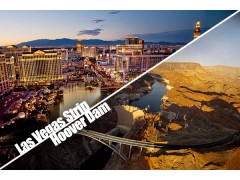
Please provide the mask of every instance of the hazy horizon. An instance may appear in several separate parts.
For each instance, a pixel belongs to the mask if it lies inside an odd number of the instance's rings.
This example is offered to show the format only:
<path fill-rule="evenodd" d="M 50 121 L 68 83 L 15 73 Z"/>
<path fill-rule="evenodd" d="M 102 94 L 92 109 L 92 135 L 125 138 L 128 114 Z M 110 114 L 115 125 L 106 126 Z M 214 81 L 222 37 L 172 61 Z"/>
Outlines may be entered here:
<path fill-rule="evenodd" d="M 20 44 L 34 41 L 39 40 L 49 40 L 51 41 L 65 39 L 73 40 L 77 40 L 79 39 L 84 41 L 85 40 L 95 40 L 110 41 L 125 41 L 126 37 L 128 37 L 127 35 L 124 39 L 108 40 L 96 38 L 96 39 L 93 38 L 87 39 L 75 38 L 77 39 L 71 38 L 67 38 L 65 37 L 53 39 L 45 39 L 43 38 L 35 39 L 27 41 L 20 42 L 16 44 L 12 44 L 0 45 L 0 47 L 4 47 L 10 45 L 16 45 Z M 157 42 L 149 41 L 144 41 L 147 42 L 151 42 L 155 43 L 162 42 L 167 42 L 169 41 L 155 41 Z M 170 43 L 182 43 L 182 42 L 168 42 Z M 183 45 L 184 44 L 187 44 L 185 43 L 183 41 Z"/>

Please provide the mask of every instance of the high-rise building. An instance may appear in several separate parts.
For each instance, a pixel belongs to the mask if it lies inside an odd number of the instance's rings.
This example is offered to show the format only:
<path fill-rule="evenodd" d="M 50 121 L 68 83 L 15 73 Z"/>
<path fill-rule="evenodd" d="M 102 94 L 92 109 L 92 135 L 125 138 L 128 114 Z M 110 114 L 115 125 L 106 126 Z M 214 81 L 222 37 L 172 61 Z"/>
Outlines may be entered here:
<path fill-rule="evenodd" d="M 83 46 L 83 41 L 81 40 L 77 40 L 77 42 L 76 46 L 77 52 L 78 54 L 82 54 Z"/>
<path fill-rule="evenodd" d="M 200 25 L 200 20 L 198 19 L 196 23 L 195 29 L 193 35 L 194 35 L 194 39 L 195 39 L 200 36 L 201 32 Z"/>
<path fill-rule="evenodd" d="M 142 54 L 143 52 L 143 46 L 140 44 L 131 44 L 127 45 L 116 45 L 116 53 L 119 54 L 126 54 L 130 55 L 134 53 L 138 52 Z"/>
<path fill-rule="evenodd" d="M 144 48 L 144 41 L 136 37 L 127 37 L 125 41 L 125 45 L 117 45 L 116 48 L 116 53 L 119 54 L 129 54 L 127 55 L 134 54 L 143 54 Z"/>
<path fill-rule="evenodd" d="M 12 56 L 8 58 L 6 58 L 6 67 L 8 75 L 9 84 L 13 84 L 16 79 L 15 67 L 14 62 L 14 57 Z"/>
<path fill-rule="evenodd" d="M 139 44 L 139 38 L 137 37 L 127 37 L 125 40 L 125 44 L 127 45 L 132 44 Z"/>
<path fill-rule="evenodd" d="M 44 50 L 44 52 L 50 52 L 54 51 L 58 53 L 61 53 L 62 57 L 62 62 L 68 61 L 69 54 L 69 50 L 68 49 L 60 48 L 58 49 L 54 49 Z"/>
<path fill-rule="evenodd" d="M 59 80 L 62 80 L 62 64 L 61 66 L 62 57 L 61 53 L 59 53 L 55 51 L 48 51 L 46 52 L 44 51 L 39 50 L 33 53 L 24 53 L 17 58 L 19 58 L 20 70 L 20 81 L 24 83 L 33 83 L 37 82 L 42 84 L 51 82 Z"/>
<path fill-rule="evenodd" d="M 118 45 L 117 44 L 116 49 L 115 70 L 125 72 L 143 72 L 147 70 L 167 57 L 168 56 L 162 55 L 161 55 L 144 54 L 144 41 L 136 37 L 127 37 L 125 41 L 125 45 Z"/>
<path fill-rule="evenodd" d="M 5 54 L 1 53 L 0 54 L 0 91 L 1 93 L 6 92 L 9 88 L 9 84 L 7 71 L 6 66 L 5 58 Z"/>
<path fill-rule="evenodd" d="M 97 47 L 91 46 L 84 46 L 82 49 L 82 56 L 85 57 L 94 57 L 94 59 L 97 55 Z"/>
<path fill-rule="evenodd" d="M 31 51 L 31 47 L 29 46 L 23 45 L 25 46 L 19 47 L 18 47 L 14 45 L 9 45 L 4 48 L 0 49 L 0 52 L 4 53 L 7 56 L 5 57 L 9 57 L 13 56 L 14 58 L 14 62 L 15 66 L 18 66 L 19 65 L 18 61 L 18 57 L 17 59 L 18 55 L 19 55 L 23 53 L 30 53 Z"/>
<path fill-rule="evenodd" d="M 166 55 L 153 55 L 141 54 L 139 55 L 116 55 L 115 66 L 115 70 L 125 72 L 144 72 L 155 65 L 160 62 L 168 56 Z"/>
<path fill-rule="evenodd" d="M 14 45 L 9 45 L 3 48 L 0 48 L 0 52 L 2 52 L 7 57 L 12 57 L 13 55 L 14 59 L 14 63 L 15 71 L 15 75 L 16 73 L 18 78 L 19 76 L 19 62 L 18 55 L 21 55 L 23 53 L 30 53 L 32 50 L 30 46 L 25 45 L 21 47 L 18 47 Z"/>

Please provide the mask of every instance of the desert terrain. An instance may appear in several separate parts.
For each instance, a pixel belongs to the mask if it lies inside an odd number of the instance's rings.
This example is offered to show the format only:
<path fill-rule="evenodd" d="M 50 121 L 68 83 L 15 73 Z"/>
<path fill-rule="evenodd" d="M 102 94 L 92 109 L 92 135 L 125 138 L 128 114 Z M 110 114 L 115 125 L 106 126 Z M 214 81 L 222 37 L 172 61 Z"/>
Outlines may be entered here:
<path fill-rule="evenodd" d="M 128 138 L 146 141 L 165 142 L 169 144 L 188 145 L 200 145 L 220 141 L 240 131 L 240 67 L 216 66 L 206 67 L 196 63 L 177 63 L 171 62 L 162 64 L 149 73 L 151 76 L 160 81 L 170 88 L 162 99 L 163 102 L 161 115 L 149 113 L 145 116 L 147 124 L 138 137 L 133 136 L 134 132 L 129 132 Z M 235 139 L 226 143 L 208 148 L 195 148 L 177 149 L 173 150 L 169 149 L 146 149 L 139 157 L 139 148 L 133 149 L 132 159 L 127 162 L 123 162 L 115 153 L 105 168 L 108 169 L 240 169 L 240 142 L 239 137 Z M 119 161 L 118 164 L 113 162 Z M 137 132 L 136 128 L 132 128 Z"/>

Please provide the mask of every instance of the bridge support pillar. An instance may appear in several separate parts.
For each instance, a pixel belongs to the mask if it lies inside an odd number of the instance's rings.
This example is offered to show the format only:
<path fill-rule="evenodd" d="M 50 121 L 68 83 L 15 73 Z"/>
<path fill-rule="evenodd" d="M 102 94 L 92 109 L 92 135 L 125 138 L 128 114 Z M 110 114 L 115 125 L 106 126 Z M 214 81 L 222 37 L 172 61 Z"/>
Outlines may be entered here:
<path fill-rule="evenodd" d="M 119 153 L 121 153 L 121 146 L 122 144 L 120 142 L 119 147 Z"/>
<path fill-rule="evenodd" d="M 130 145 L 129 156 L 128 154 L 128 159 L 132 158 L 131 157 L 132 145 Z"/>
<path fill-rule="evenodd" d="M 141 147 L 140 150 L 139 157 L 138 157 L 139 159 L 142 154 L 143 147 Z"/>

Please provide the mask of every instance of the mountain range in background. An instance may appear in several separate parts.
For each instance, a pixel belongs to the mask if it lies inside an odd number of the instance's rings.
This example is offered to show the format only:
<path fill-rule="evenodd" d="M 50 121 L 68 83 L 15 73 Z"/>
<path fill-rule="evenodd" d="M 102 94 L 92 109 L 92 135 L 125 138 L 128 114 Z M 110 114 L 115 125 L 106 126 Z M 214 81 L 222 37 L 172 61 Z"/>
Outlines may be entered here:
<path fill-rule="evenodd" d="M 140 38 L 144 40 L 146 45 L 150 44 L 171 45 L 185 45 L 189 42 L 193 40 L 193 30 L 191 29 L 186 29 L 188 30 L 183 30 L 171 31 L 156 33 L 133 34 L 132 35 Z M 30 41 L 23 42 L 15 45 L 22 47 L 20 46 L 26 45 L 34 47 L 47 46 L 54 46 L 58 47 L 69 46 L 76 46 L 76 39 L 65 38 L 61 38 L 59 39 L 38 39 Z M 110 45 L 125 44 L 125 40 L 117 40 L 109 41 L 98 39 L 86 39 L 84 40 L 83 41 L 84 45 Z M 205 33 L 210 28 L 201 28 L 201 34 Z"/>
<path fill-rule="evenodd" d="M 39 39 L 31 41 L 23 42 L 16 45 L 20 47 L 26 45 L 34 47 L 41 46 L 76 46 L 76 39 L 73 39 L 63 38 L 61 39 L 53 39 L 55 40 L 47 39 Z M 83 40 L 84 45 L 110 45 L 125 44 L 125 40 L 106 41 L 105 40 L 97 39 L 89 39 L 87 40 Z M 161 41 L 159 42 L 145 42 L 145 44 L 153 44 L 170 45 L 184 45 L 187 43 L 175 42 L 171 42 Z"/>

